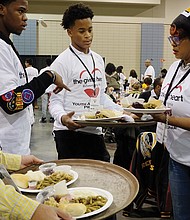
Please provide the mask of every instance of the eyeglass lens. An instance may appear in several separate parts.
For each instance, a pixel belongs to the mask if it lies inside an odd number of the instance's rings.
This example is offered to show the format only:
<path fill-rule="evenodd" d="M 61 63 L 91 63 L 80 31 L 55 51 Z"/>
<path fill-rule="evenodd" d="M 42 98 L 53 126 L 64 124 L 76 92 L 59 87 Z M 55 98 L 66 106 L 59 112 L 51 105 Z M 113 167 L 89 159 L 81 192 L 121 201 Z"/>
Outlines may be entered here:
<path fill-rule="evenodd" d="M 179 45 L 180 41 L 179 36 L 169 36 L 168 39 L 171 45 L 172 44 Z"/>

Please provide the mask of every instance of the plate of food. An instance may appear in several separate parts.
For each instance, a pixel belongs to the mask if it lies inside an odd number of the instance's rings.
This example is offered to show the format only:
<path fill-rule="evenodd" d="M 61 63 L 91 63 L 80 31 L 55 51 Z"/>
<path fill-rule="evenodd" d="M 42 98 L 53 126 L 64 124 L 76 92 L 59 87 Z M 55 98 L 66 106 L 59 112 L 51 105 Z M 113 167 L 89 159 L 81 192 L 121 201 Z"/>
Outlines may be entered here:
<path fill-rule="evenodd" d="M 83 114 L 79 117 L 74 121 L 86 121 L 90 122 L 91 120 L 92 122 L 99 121 L 109 121 L 120 120 L 123 116 L 123 112 L 114 110 L 106 109 L 102 109 L 102 110 L 87 112 Z"/>
<path fill-rule="evenodd" d="M 111 193 L 103 189 L 90 187 L 82 187 L 70 188 L 67 190 L 67 194 L 63 195 L 59 195 L 55 192 L 55 188 L 51 187 L 47 187 L 41 192 L 37 195 L 36 200 L 41 203 L 52 206 L 57 207 L 65 211 L 71 213 L 69 214 L 77 219 L 79 219 L 89 217 L 100 213 L 104 211 L 110 207 L 113 201 L 113 197 Z"/>
<path fill-rule="evenodd" d="M 126 108 L 124 108 L 125 111 L 133 113 L 146 114 L 163 113 L 169 111 L 171 111 L 171 109 L 164 106 L 160 100 L 150 100 L 149 102 L 145 103 L 134 102 L 130 107 Z"/>
<path fill-rule="evenodd" d="M 47 176 L 40 170 L 36 171 L 29 170 L 26 174 L 18 174 L 16 173 L 11 175 L 11 177 L 15 183 L 18 187 L 21 192 L 33 193 L 37 193 L 41 191 L 46 187 L 49 186 L 54 185 L 59 182 L 63 180 L 65 180 L 67 186 L 75 182 L 78 178 L 78 173 L 72 169 L 65 171 L 61 169 L 59 171 L 59 166 L 57 166 L 56 165 L 56 170 L 52 172 L 53 173 Z M 64 166 L 60 166 L 61 168 L 62 167 Z"/>

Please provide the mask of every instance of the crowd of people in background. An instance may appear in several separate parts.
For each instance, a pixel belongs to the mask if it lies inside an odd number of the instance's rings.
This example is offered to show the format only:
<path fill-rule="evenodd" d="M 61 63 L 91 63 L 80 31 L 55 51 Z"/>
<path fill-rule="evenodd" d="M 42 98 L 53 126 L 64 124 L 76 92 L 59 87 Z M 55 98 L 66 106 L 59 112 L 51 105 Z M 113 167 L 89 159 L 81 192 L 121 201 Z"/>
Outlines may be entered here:
<path fill-rule="evenodd" d="M 105 68 L 105 71 L 107 83 L 107 87 L 105 92 L 110 96 L 115 103 L 119 103 L 119 99 L 130 94 L 138 94 L 138 96 L 143 92 L 150 91 L 154 89 L 155 85 L 155 80 L 158 81 L 162 78 L 162 79 L 166 77 L 167 71 L 165 68 L 161 69 L 160 73 L 156 74 L 155 73 L 153 66 L 151 64 L 151 60 L 147 59 L 145 62 L 146 69 L 144 74 L 142 74 L 144 79 L 140 80 L 140 73 L 138 77 L 138 75 L 135 69 L 131 69 L 129 73 L 129 77 L 127 79 L 127 73 L 124 72 L 123 67 L 121 65 L 116 68 L 116 66 L 112 63 L 108 63 Z"/>

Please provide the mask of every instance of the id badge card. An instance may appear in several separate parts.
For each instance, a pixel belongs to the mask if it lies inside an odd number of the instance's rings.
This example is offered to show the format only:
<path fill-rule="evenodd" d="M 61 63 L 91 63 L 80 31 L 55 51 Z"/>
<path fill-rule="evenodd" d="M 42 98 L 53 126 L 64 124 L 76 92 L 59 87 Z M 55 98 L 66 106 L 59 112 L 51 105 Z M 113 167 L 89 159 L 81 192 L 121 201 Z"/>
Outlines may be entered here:
<path fill-rule="evenodd" d="M 91 112 L 93 110 L 99 110 L 100 108 L 100 99 L 96 97 L 97 98 L 91 97 L 90 100 L 90 108 Z"/>
<path fill-rule="evenodd" d="M 163 142 L 165 145 L 167 138 L 167 125 L 163 123 L 159 122 L 158 121 L 157 126 L 156 133 L 157 141 L 162 144 Z"/>

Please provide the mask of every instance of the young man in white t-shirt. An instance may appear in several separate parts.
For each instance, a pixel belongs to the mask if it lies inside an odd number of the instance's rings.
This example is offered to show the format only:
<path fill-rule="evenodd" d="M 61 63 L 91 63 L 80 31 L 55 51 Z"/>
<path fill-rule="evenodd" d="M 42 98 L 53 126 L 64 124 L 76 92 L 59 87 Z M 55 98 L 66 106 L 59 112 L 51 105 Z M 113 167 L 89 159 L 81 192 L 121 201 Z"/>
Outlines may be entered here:
<path fill-rule="evenodd" d="M 62 92 L 58 95 L 51 94 L 49 107 L 51 115 L 55 118 L 54 127 L 55 141 L 59 159 L 68 158 L 73 158 L 94 159 L 106 161 L 110 161 L 110 156 L 105 145 L 101 127 L 83 127 L 73 120 L 85 112 L 87 112 L 94 107 L 94 102 L 98 106 L 108 109 L 113 109 L 123 111 L 122 107 L 112 102 L 105 93 L 106 85 L 104 61 L 101 56 L 90 49 L 93 37 L 92 19 L 94 15 L 90 8 L 82 4 L 76 4 L 69 7 L 64 13 L 62 23 L 63 28 L 66 29 L 71 41 L 70 46 L 58 56 L 51 66 L 52 69 L 62 74 L 62 77 L 68 85 L 72 92 Z"/>

